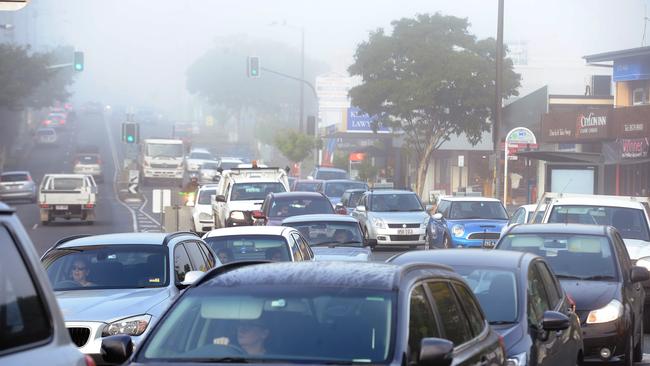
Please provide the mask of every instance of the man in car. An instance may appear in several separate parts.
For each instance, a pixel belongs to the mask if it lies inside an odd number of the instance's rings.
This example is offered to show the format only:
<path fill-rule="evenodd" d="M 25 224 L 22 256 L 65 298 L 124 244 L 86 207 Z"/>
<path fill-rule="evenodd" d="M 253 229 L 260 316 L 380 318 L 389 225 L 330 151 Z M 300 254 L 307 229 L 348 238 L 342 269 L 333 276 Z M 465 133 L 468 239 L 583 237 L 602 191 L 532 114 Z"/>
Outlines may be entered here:
<path fill-rule="evenodd" d="M 228 248 L 221 248 L 216 253 L 222 264 L 230 263 L 233 259 L 233 255 L 232 251 Z"/>
<path fill-rule="evenodd" d="M 334 233 L 333 238 L 337 243 L 342 244 L 346 243 L 350 241 L 350 233 L 348 230 L 342 229 L 336 229 Z"/>

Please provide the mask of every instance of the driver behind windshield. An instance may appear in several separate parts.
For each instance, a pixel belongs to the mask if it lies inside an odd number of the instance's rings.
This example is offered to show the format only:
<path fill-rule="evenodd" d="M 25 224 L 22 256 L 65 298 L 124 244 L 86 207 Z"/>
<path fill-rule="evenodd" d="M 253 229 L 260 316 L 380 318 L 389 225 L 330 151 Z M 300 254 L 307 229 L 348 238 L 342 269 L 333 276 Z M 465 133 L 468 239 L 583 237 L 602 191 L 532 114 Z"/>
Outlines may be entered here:
<path fill-rule="evenodd" d="M 336 229 L 334 233 L 333 238 L 336 243 L 343 244 L 347 243 L 351 241 L 351 234 L 349 230 L 341 229 Z"/>
<path fill-rule="evenodd" d="M 86 260 L 82 258 L 77 258 L 73 263 L 71 269 L 71 276 L 72 280 L 78 284 L 79 286 L 86 287 L 94 285 L 95 284 L 87 280 L 87 278 L 90 272 L 89 264 Z"/>

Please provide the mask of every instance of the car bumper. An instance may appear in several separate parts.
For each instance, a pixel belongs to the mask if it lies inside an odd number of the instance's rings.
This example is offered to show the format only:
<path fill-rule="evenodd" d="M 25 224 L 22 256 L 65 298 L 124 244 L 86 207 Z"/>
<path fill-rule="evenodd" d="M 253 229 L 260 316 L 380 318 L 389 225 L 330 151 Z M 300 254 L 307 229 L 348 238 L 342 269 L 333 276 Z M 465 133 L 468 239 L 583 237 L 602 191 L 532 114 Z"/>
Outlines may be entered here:
<path fill-rule="evenodd" d="M 73 169 L 73 171 L 75 174 L 87 174 L 97 177 L 95 176 L 100 176 L 102 175 L 102 171 L 99 169 L 90 169 L 77 168 Z"/>
<path fill-rule="evenodd" d="M 101 334 L 106 324 L 102 322 L 70 322 L 66 321 L 65 325 L 70 331 L 70 328 L 85 329 L 89 329 L 90 332 L 86 342 L 77 349 L 81 352 L 93 358 L 97 365 L 106 364 L 106 363 L 101 356 L 101 345 L 103 338 Z M 131 336 L 132 342 L 136 348 L 147 333 L 147 330 L 145 333 L 139 336 Z M 73 340 L 76 344 L 78 339 L 80 338 L 72 336 Z"/>
<path fill-rule="evenodd" d="M 452 247 L 459 248 L 480 248 L 484 247 L 490 248 L 494 248 L 499 239 L 470 239 L 454 237 L 452 234 L 451 241 Z"/>
<path fill-rule="evenodd" d="M 622 361 L 626 351 L 626 346 L 629 333 L 625 329 L 624 322 L 620 320 L 611 322 L 599 324 L 582 324 L 581 327 L 583 333 L 584 357 L 584 362 Z M 600 357 L 600 353 L 603 348 L 609 349 L 611 353 L 611 357 L 606 360 Z"/>
<path fill-rule="evenodd" d="M 426 229 L 411 229 L 412 231 L 407 234 L 399 231 L 402 229 L 375 229 L 375 234 L 373 238 L 371 235 L 370 239 L 376 239 L 378 245 L 389 245 L 393 246 L 406 245 L 426 245 Z"/>
<path fill-rule="evenodd" d="M 183 170 L 179 170 L 173 169 L 174 170 L 152 169 L 144 169 L 144 177 L 149 178 L 167 178 L 182 179 L 184 174 Z"/>
<path fill-rule="evenodd" d="M 212 220 L 208 221 L 199 221 L 194 229 L 198 232 L 208 232 L 212 230 L 214 224 Z"/>

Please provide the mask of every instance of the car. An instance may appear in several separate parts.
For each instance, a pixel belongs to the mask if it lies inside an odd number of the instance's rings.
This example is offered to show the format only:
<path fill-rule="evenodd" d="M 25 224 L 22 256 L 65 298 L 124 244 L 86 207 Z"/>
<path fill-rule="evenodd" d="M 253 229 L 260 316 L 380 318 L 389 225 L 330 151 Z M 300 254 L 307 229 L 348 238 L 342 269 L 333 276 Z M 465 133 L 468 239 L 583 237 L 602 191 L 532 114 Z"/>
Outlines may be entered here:
<path fill-rule="evenodd" d="M 79 366 L 94 366 L 93 360 L 82 355 L 73 343 L 63 321 L 62 314 L 45 272 L 39 260 L 35 247 L 13 209 L 0 202 L 0 249 L 3 253 L 0 257 L 0 365 L 25 365 L 44 364 L 56 366 L 74 365 Z"/>
<path fill-rule="evenodd" d="M 102 182 L 103 180 L 102 163 L 100 154 L 96 153 L 88 152 L 80 152 L 75 155 L 73 166 L 73 173 L 78 174 L 87 174 L 92 175 L 97 182 Z"/>
<path fill-rule="evenodd" d="M 300 263 L 237 263 L 212 271 L 183 294 L 134 354 L 129 337 L 119 336 L 104 340 L 103 349 L 108 360 L 118 363 L 129 361 L 134 365 L 167 363 L 186 364 L 210 361 L 217 362 L 330 365 L 334 364 L 435 365 L 505 365 L 505 352 L 498 336 L 489 326 L 479 309 L 477 301 L 461 277 L 446 267 L 438 265 L 420 265 L 399 266 L 381 263 L 304 262 Z"/>
<path fill-rule="evenodd" d="M 259 211 L 253 211 L 254 225 L 280 225 L 285 218 L 298 215 L 317 214 L 335 214 L 334 210 L 329 201 L 322 193 L 316 192 L 282 192 L 280 193 L 269 193 L 263 202 Z"/>
<path fill-rule="evenodd" d="M 350 179 L 348 172 L 342 169 L 330 167 L 317 166 L 310 174 L 309 177 L 311 179 L 323 180 L 342 179 Z"/>
<path fill-rule="evenodd" d="M 368 184 L 364 182 L 351 180 L 333 179 L 324 181 L 319 185 L 318 190 L 327 196 L 332 204 L 332 206 L 336 206 L 341 200 L 342 196 L 347 189 L 361 189 L 368 190 L 369 188 Z"/>
<path fill-rule="evenodd" d="M 429 246 L 439 248 L 478 248 L 482 247 L 493 248 L 500 236 L 501 231 L 508 221 L 508 215 L 503 205 L 498 199 L 482 197 L 474 197 L 454 196 L 452 197 L 442 197 L 437 206 L 436 212 L 432 217 L 427 228 L 427 236 L 430 241 Z"/>
<path fill-rule="evenodd" d="M 192 229 L 197 233 L 204 233 L 213 229 L 214 219 L 212 213 L 212 196 L 216 195 L 217 188 L 216 185 L 203 185 L 198 188 L 195 201 L 192 204 Z"/>
<path fill-rule="evenodd" d="M 289 187 L 290 187 L 292 191 L 295 184 L 298 179 L 297 177 L 293 176 L 288 176 Z"/>
<path fill-rule="evenodd" d="M 203 184 L 206 183 L 211 183 L 218 182 L 221 176 L 218 170 L 218 162 L 205 162 L 199 167 L 198 175 L 199 183 Z"/>
<path fill-rule="evenodd" d="M 581 365 L 583 352 L 582 333 L 578 317 L 573 308 L 573 301 L 565 292 L 544 259 L 530 253 L 501 250 L 481 249 L 470 251 L 459 249 L 420 251 L 400 253 L 390 258 L 387 262 L 402 265 L 414 263 L 436 263 L 450 266 L 463 277 L 477 298 L 488 321 L 494 330 L 504 338 L 509 365 L 548 366 L 562 365 L 569 366 Z"/>
<path fill-rule="evenodd" d="M 186 159 L 186 167 L 188 172 L 198 172 L 202 164 L 212 162 L 216 162 L 215 158 L 207 149 L 194 148 L 190 152 Z"/>
<path fill-rule="evenodd" d="M 314 259 L 314 255 L 306 240 L 299 231 L 290 227 L 276 226 L 254 226 L 252 227 L 237 227 L 218 229 L 213 230 L 205 234 L 203 238 L 224 263 L 236 261 L 262 260 L 281 261 L 309 261 Z"/>
<path fill-rule="evenodd" d="M 541 223 L 545 212 L 546 205 L 540 205 L 538 210 L 538 204 L 530 204 L 528 205 L 523 205 L 516 209 L 508 221 L 508 225 L 516 224 L 537 223 Z"/>
<path fill-rule="evenodd" d="M 96 218 L 97 186 L 92 176 L 87 174 L 46 174 L 40 184 L 38 200 L 39 204 L 39 217 L 42 225 L 48 225 L 57 218 L 62 218 L 66 220 L 76 218 L 88 224 L 93 224 Z"/>
<path fill-rule="evenodd" d="M 318 190 L 319 185 L 323 182 L 323 180 L 311 179 L 299 179 L 295 181 L 295 182 L 292 186 L 291 192 L 292 191 L 313 192 L 317 192 Z"/>
<path fill-rule="evenodd" d="M 132 334 L 135 345 L 143 338 L 178 294 L 206 271 L 221 263 L 204 241 L 192 233 L 178 232 L 174 233 L 123 233 L 87 236 L 79 235 L 62 239 L 45 252 L 41 259 L 64 315 L 66 326 L 79 350 L 90 356 L 98 363 L 103 363 L 100 352 L 102 338 L 116 334 Z"/>
<path fill-rule="evenodd" d="M 350 214 L 357 206 L 358 202 L 361 197 L 368 189 L 347 189 L 343 194 L 339 203 L 335 205 L 335 210 L 337 214 L 341 214 L 346 215 Z"/>
<path fill-rule="evenodd" d="M 401 190 L 378 190 L 366 192 L 359 200 L 358 205 L 350 215 L 360 222 L 364 235 L 364 239 L 373 245 L 398 246 L 403 246 L 407 245 L 412 248 L 422 245 L 426 247 L 428 243 L 426 236 L 426 229 L 430 217 L 418 196 L 414 192 Z"/>
<path fill-rule="evenodd" d="M 36 130 L 35 135 L 35 142 L 37 146 L 56 146 L 58 143 L 58 135 L 54 129 L 49 127 L 45 128 L 46 127 L 41 127 Z"/>
<path fill-rule="evenodd" d="M 629 257 L 621 236 L 616 229 L 610 226 L 571 224 L 531 224 L 511 226 L 502 236 L 496 248 L 498 250 L 510 250 L 530 252 L 545 258 L 566 292 L 574 299 L 583 332 L 584 352 L 584 362 L 622 362 L 626 365 L 630 365 L 643 359 L 644 311 L 643 301 L 645 295 L 641 282 L 650 280 L 650 274 L 646 268 L 635 266 Z"/>
<path fill-rule="evenodd" d="M 67 117 L 67 113 L 63 112 L 50 112 L 45 120 L 43 120 L 41 124 L 43 127 L 47 127 L 59 129 L 63 129 L 66 127 Z"/>
<path fill-rule="evenodd" d="M 300 215 L 287 218 L 282 221 L 282 226 L 287 226 L 292 227 L 298 230 L 308 242 L 314 253 L 316 260 L 365 261 L 369 261 L 372 254 L 370 244 L 364 241 L 362 232 L 358 221 L 352 217 L 334 214 L 316 214 L 312 215 Z"/>
<path fill-rule="evenodd" d="M 37 193 L 38 193 L 36 185 L 32 178 L 30 173 L 26 171 L 4 171 L 0 176 L 0 200 L 4 201 L 22 199 L 34 203 L 37 201 Z"/>
<path fill-rule="evenodd" d="M 235 168 L 236 168 L 241 164 L 245 163 L 242 159 L 234 157 L 221 157 L 218 161 L 219 167 L 223 170 L 229 170 Z"/>

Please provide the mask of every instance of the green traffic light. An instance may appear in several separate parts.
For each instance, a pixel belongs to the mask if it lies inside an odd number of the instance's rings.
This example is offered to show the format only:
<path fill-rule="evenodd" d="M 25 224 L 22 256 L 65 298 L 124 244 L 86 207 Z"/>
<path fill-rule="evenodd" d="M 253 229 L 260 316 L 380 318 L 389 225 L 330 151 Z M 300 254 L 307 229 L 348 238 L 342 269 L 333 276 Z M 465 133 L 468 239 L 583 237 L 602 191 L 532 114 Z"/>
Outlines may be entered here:
<path fill-rule="evenodd" d="M 131 143 L 135 141 L 133 140 L 135 140 L 133 135 L 128 135 L 127 138 L 127 142 Z"/>
<path fill-rule="evenodd" d="M 83 65 L 81 64 L 75 64 L 74 66 L 76 71 L 82 71 L 83 69 Z"/>

